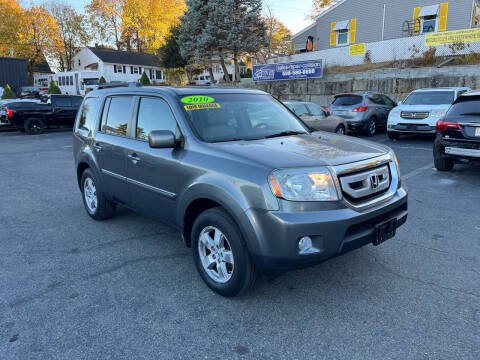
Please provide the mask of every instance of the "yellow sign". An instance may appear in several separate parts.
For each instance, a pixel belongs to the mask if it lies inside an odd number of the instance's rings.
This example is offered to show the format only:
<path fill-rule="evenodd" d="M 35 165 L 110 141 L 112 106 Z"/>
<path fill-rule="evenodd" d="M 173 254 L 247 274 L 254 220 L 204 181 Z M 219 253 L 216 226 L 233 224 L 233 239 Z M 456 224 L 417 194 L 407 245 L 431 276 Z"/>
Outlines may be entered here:
<path fill-rule="evenodd" d="M 350 56 L 354 56 L 361 55 L 365 54 L 365 43 L 361 43 L 359 44 L 352 45 L 349 47 L 350 55 Z"/>
<path fill-rule="evenodd" d="M 204 104 L 198 104 L 184 105 L 185 110 L 188 111 L 196 110 L 209 109 L 221 108 L 220 104 L 216 103 L 208 103 Z"/>
<path fill-rule="evenodd" d="M 480 28 L 476 28 L 474 29 L 470 29 L 453 31 L 434 33 L 430 33 L 426 35 L 426 46 L 432 46 L 459 43 L 476 42 L 480 42 Z"/>

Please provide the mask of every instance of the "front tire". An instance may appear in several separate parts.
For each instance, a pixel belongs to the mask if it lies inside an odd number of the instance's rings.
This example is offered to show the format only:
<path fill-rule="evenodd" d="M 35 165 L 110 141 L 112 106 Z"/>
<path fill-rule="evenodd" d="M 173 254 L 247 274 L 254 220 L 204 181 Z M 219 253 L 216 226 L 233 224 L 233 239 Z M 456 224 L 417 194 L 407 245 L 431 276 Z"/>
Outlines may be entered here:
<path fill-rule="evenodd" d="M 195 221 L 193 226 L 191 238 L 192 251 L 195 264 L 198 271 L 204 281 L 212 290 L 225 297 L 233 297 L 245 293 L 254 285 L 256 277 L 256 269 L 251 261 L 249 253 L 242 235 L 235 221 L 221 208 L 212 208 L 200 214 Z"/>
<path fill-rule="evenodd" d="M 101 221 L 110 218 L 115 215 L 116 208 L 116 204 L 107 199 L 98 183 L 97 179 L 92 170 L 89 168 L 83 172 L 81 179 L 81 187 L 83 202 L 86 210 L 89 216 L 98 221 Z"/>

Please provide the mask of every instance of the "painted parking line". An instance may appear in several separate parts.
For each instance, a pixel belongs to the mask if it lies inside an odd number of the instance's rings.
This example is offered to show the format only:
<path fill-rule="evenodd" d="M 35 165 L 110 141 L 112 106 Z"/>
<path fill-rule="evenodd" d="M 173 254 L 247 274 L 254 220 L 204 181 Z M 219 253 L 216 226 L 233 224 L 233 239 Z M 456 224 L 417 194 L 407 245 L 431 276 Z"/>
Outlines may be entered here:
<path fill-rule="evenodd" d="M 430 148 L 424 148 L 414 147 L 410 147 L 400 146 L 402 147 L 397 147 L 395 148 L 401 149 L 414 150 L 431 151 L 433 150 Z"/>
<path fill-rule="evenodd" d="M 429 169 L 433 169 L 433 167 L 431 163 L 429 164 L 424 166 L 410 172 L 403 176 L 402 175 L 402 180 L 407 180 L 412 177 L 416 176 Z"/>

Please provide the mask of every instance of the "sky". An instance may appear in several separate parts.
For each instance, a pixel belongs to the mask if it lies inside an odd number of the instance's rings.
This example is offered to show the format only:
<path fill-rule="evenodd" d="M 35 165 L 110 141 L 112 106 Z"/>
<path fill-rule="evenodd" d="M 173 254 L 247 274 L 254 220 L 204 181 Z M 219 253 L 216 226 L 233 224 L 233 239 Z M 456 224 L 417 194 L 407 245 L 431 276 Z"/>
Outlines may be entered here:
<path fill-rule="evenodd" d="M 273 10 L 275 16 L 291 30 L 293 34 L 298 32 L 312 23 L 310 19 L 310 15 L 312 7 L 312 0 L 264 0 L 264 2 L 268 2 Z M 66 3 L 70 5 L 79 11 L 83 11 L 85 4 L 89 3 L 89 0 L 62 0 Z M 20 4 L 28 6 L 30 2 L 29 0 L 21 0 Z M 32 2 L 39 4 L 44 3 L 46 0 L 35 0 Z"/>

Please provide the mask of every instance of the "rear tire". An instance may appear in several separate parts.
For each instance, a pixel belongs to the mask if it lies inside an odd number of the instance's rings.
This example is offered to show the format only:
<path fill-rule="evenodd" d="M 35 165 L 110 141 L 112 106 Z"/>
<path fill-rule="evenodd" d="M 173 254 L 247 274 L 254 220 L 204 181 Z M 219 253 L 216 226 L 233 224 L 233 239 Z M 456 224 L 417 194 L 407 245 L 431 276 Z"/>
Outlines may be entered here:
<path fill-rule="evenodd" d="M 340 126 L 339 124 L 335 130 L 335 133 L 340 135 L 344 135 L 346 134 L 346 130 L 344 125 L 340 124 Z"/>
<path fill-rule="evenodd" d="M 86 210 L 89 216 L 98 221 L 101 221 L 113 217 L 116 210 L 116 204 L 107 199 L 99 184 L 95 175 L 91 169 L 87 168 L 82 174 L 81 181 L 81 189 L 83 202 Z"/>
<path fill-rule="evenodd" d="M 33 119 L 28 119 L 25 123 L 25 130 L 27 134 L 32 135 L 40 135 L 44 130 L 45 126 L 42 120 L 35 118 L 31 118 Z"/>
<path fill-rule="evenodd" d="M 373 136 L 376 134 L 377 128 L 376 119 L 377 118 L 373 117 L 368 120 L 364 133 L 368 136 Z"/>
<path fill-rule="evenodd" d="M 210 289 L 225 297 L 232 297 L 243 294 L 253 287 L 257 274 L 256 270 L 252 262 L 246 245 L 240 230 L 234 220 L 221 208 L 217 207 L 205 211 L 198 216 L 194 223 L 191 234 L 192 253 L 197 270 L 204 281 Z"/>
<path fill-rule="evenodd" d="M 393 132 L 388 132 L 388 136 L 390 140 L 399 140 L 400 136 L 399 134 L 391 133 Z"/>
<path fill-rule="evenodd" d="M 433 149 L 434 162 L 435 166 L 438 171 L 447 172 L 453 170 L 454 166 L 454 160 L 445 156 L 443 152 L 443 148 L 440 143 L 441 141 L 441 135 L 437 135 L 437 136 L 434 142 Z"/>

